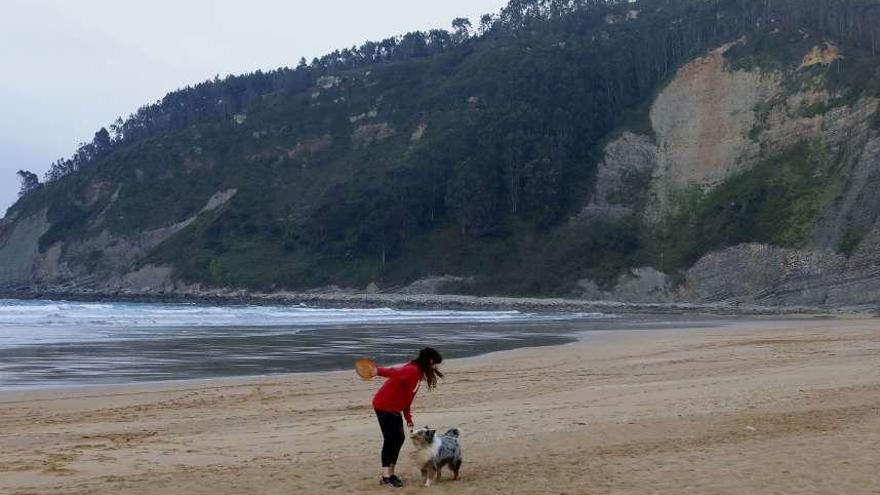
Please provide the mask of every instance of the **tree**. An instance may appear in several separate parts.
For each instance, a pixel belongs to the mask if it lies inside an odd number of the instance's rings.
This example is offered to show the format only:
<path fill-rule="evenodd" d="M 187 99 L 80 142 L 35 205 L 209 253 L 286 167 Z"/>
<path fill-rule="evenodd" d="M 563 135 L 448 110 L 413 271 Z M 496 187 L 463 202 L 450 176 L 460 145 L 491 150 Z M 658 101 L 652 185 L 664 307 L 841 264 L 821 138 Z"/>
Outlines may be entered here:
<path fill-rule="evenodd" d="M 94 152 L 96 156 L 103 156 L 111 150 L 112 144 L 110 134 L 106 128 L 102 127 L 95 135 L 93 140 Z"/>
<path fill-rule="evenodd" d="M 430 55 L 427 39 L 425 33 L 417 31 L 416 32 L 406 33 L 401 39 L 398 45 L 398 51 L 403 58 L 418 58 Z"/>
<path fill-rule="evenodd" d="M 124 137 L 123 131 L 125 123 L 121 117 L 118 117 L 114 123 L 110 125 L 110 130 L 112 134 L 112 139 L 117 141 L 121 141 Z"/>
<path fill-rule="evenodd" d="M 435 29 L 430 31 L 428 35 L 428 43 L 432 50 L 442 51 L 448 49 L 453 43 L 453 39 L 447 31 Z"/>
<path fill-rule="evenodd" d="M 461 42 L 469 37 L 472 26 L 471 21 L 467 18 L 463 18 L 459 17 L 452 21 L 452 26 L 454 30 L 454 37 L 457 42 Z"/>
<path fill-rule="evenodd" d="M 538 226 L 545 228 L 552 226 L 558 219 L 564 207 L 563 201 L 561 197 L 562 191 L 562 169 L 560 164 L 545 157 L 538 159 L 534 159 L 525 164 L 523 168 L 522 189 L 522 207 L 534 220 Z"/>
<path fill-rule="evenodd" d="M 445 202 L 450 208 L 458 224 L 462 237 L 469 234 L 475 237 L 480 237 L 490 231 L 497 223 L 499 218 L 497 204 L 497 190 L 498 178 L 486 164 L 479 162 L 479 158 L 466 160 L 456 166 L 447 189 Z"/>
<path fill-rule="evenodd" d="M 40 182 L 37 175 L 29 171 L 19 170 L 17 174 L 21 183 L 21 187 L 19 193 L 19 197 L 23 197 L 40 187 Z"/>
<path fill-rule="evenodd" d="M 480 34 L 485 35 L 491 28 L 494 21 L 493 15 L 489 14 L 484 14 L 480 19 Z"/>

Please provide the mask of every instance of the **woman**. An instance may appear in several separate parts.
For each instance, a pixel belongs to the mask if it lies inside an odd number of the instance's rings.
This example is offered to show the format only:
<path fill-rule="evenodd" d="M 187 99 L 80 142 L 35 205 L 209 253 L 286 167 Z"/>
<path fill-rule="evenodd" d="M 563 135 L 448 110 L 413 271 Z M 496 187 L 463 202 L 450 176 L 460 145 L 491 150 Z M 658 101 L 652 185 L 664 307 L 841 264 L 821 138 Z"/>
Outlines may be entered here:
<path fill-rule="evenodd" d="M 422 381 L 426 382 L 429 389 L 434 389 L 438 381 L 444 375 L 435 367 L 443 361 L 440 353 L 431 347 L 421 349 L 417 358 L 404 365 L 396 367 L 379 367 L 374 370 L 374 376 L 380 376 L 388 379 L 375 394 L 372 404 L 375 410 L 384 440 L 381 453 L 382 473 L 380 484 L 384 486 L 401 487 L 403 482 L 396 476 L 394 471 L 402 445 L 405 441 L 403 426 L 404 417 L 409 430 L 413 430 L 413 422 L 411 414 L 411 404 Z"/>

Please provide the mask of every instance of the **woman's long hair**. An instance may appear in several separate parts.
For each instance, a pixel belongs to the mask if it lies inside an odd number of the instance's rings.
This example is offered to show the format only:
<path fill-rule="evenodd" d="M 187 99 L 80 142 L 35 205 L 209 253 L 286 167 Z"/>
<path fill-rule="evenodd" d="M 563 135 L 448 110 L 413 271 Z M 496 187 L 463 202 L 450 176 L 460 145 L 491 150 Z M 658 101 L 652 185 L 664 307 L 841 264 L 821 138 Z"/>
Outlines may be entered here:
<path fill-rule="evenodd" d="M 438 351 L 430 347 L 426 347 L 420 351 L 418 357 L 411 363 L 418 366 L 429 389 L 433 389 L 437 386 L 438 380 L 445 375 L 435 367 L 442 362 L 442 357 Z"/>

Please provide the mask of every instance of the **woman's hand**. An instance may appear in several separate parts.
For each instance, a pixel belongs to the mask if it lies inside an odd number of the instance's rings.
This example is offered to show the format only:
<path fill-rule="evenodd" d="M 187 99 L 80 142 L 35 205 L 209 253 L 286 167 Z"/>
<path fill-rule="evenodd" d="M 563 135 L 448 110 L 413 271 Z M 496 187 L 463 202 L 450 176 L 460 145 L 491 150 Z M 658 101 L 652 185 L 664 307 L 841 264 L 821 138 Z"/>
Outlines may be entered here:
<path fill-rule="evenodd" d="M 406 424 L 410 435 L 412 435 L 414 428 L 414 424 L 410 422 Z"/>

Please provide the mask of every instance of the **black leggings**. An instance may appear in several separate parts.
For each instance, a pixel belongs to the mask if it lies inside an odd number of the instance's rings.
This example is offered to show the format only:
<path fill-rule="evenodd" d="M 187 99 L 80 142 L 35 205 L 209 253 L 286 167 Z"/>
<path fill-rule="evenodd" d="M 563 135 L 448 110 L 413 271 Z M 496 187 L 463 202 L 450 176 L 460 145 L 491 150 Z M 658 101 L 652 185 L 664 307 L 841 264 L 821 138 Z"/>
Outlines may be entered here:
<path fill-rule="evenodd" d="M 393 413 L 384 411 L 376 410 L 378 421 L 383 435 L 384 441 L 381 453 L 381 457 L 382 467 L 388 467 L 397 463 L 400 451 L 405 441 L 405 436 L 403 426 L 403 420 L 400 413 Z"/>

